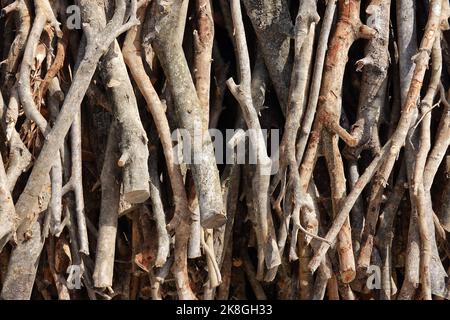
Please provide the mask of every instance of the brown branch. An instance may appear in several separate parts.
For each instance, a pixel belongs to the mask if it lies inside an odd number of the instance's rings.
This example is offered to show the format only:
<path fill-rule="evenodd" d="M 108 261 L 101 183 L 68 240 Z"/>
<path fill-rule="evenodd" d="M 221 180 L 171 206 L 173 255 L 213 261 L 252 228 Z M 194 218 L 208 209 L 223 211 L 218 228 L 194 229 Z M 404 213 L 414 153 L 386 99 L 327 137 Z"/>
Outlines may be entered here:
<path fill-rule="evenodd" d="M 347 198 L 343 201 L 340 209 L 334 220 L 333 224 L 327 234 L 326 239 L 333 241 L 347 220 L 349 212 L 354 203 L 377 169 L 383 164 L 383 177 L 389 176 L 396 158 L 405 141 L 410 126 L 412 113 L 415 111 L 417 100 L 419 96 L 422 83 L 428 64 L 429 56 L 438 28 L 440 21 L 441 1 L 436 0 L 430 2 L 430 8 L 428 20 L 419 51 L 415 59 L 416 64 L 413 77 L 406 101 L 402 109 L 402 114 L 397 128 L 390 140 L 385 145 L 380 152 L 366 169 Z M 320 250 L 317 252 L 309 265 L 311 272 L 316 270 L 329 247 L 327 243 L 322 243 Z"/>
<path fill-rule="evenodd" d="M 391 0 L 372 0 L 365 11 L 368 15 L 367 22 L 367 26 L 376 31 L 375 35 L 368 43 L 365 50 L 365 57 L 356 62 L 357 71 L 363 71 L 361 89 L 359 100 L 357 119 L 351 130 L 351 134 L 356 140 L 356 147 L 349 150 L 356 159 L 362 150 L 372 147 L 370 139 L 373 137 L 373 132 L 377 128 L 381 109 L 380 107 L 386 99 L 386 93 L 388 81 L 387 75 L 390 62 L 390 58 L 388 49 L 389 41 L 389 32 L 390 12 Z"/>
<path fill-rule="evenodd" d="M 354 146 L 356 141 L 339 125 L 341 106 L 341 98 L 344 72 L 350 47 L 358 38 L 370 38 L 374 36 L 375 31 L 371 28 L 362 24 L 359 17 L 360 11 L 360 1 L 339 1 L 340 15 L 336 30 L 331 40 L 325 63 L 325 68 L 319 100 L 317 117 L 313 128 L 312 137 L 304 158 L 300 173 L 303 193 L 307 190 L 317 156 L 318 147 L 320 142 L 326 159 L 331 182 L 331 188 L 333 204 L 333 211 L 335 215 L 339 212 L 346 192 L 346 186 L 343 165 L 338 144 L 339 137 L 343 139 L 347 145 Z M 340 258 L 340 270 L 343 281 L 347 283 L 353 280 L 355 276 L 355 271 L 349 219 L 347 219 L 339 233 L 338 251 Z"/>

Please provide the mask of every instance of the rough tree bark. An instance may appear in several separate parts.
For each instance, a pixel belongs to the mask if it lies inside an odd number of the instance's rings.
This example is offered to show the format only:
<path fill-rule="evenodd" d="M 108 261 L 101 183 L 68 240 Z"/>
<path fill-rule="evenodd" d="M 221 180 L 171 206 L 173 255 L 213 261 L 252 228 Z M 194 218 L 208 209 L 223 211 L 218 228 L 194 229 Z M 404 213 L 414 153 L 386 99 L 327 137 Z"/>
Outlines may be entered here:
<path fill-rule="evenodd" d="M 123 300 L 299 299 L 304 300 L 450 300 L 450 248 L 447 237 L 450 230 L 450 102 L 450 5 L 448 0 L 411 1 L 369 0 L 241 0 L 0 0 L 0 257 L 0 299 Z"/>
<path fill-rule="evenodd" d="M 176 41 L 177 33 L 176 33 L 180 9 L 181 0 L 152 2 L 149 12 L 149 21 L 145 31 L 145 41 L 153 44 L 156 53 L 162 65 L 170 86 L 181 128 L 186 129 L 190 135 L 191 145 L 191 151 L 190 158 L 193 163 L 190 166 L 199 198 L 199 202 L 202 226 L 209 229 L 219 227 L 225 223 L 226 219 L 220 194 L 220 180 L 215 166 L 215 158 L 210 135 L 203 135 L 201 117 L 201 107 L 187 63 L 180 43 Z"/>

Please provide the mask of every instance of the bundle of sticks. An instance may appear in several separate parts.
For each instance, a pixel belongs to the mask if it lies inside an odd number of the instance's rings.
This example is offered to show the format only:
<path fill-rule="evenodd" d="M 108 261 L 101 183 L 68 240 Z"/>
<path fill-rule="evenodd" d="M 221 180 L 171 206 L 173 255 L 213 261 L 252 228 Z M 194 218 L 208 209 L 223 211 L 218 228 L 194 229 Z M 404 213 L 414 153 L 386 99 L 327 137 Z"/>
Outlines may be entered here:
<path fill-rule="evenodd" d="M 155 299 L 206 300 L 283 299 L 287 300 L 450 299 L 450 156 L 446 156 L 450 142 L 450 2 L 446 0 L 0 0 L 0 299 Z"/>

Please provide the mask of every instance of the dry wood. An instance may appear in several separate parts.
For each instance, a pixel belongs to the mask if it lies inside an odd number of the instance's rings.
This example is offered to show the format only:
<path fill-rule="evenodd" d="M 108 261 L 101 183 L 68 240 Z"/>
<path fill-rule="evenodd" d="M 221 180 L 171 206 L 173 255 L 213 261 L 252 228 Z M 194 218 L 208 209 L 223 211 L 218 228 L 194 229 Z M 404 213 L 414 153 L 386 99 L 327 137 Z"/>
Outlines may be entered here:
<path fill-rule="evenodd" d="M 287 109 L 289 90 L 289 85 L 293 61 L 290 48 L 290 38 L 293 34 L 293 28 L 290 16 L 288 5 L 286 0 L 243 0 L 245 8 L 255 30 L 263 55 L 265 63 L 267 67 L 273 84 L 277 93 L 283 113 Z"/>
<path fill-rule="evenodd" d="M 393 135 L 374 159 L 360 178 L 352 191 L 344 201 L 339 212 L 334 220 L 333 225 L 329 230 L 326 238 L 330 241 L 334 240 L 342 226 L 345 224 L 349 211 L 363 189 L 376 170 L 383 164 L 384 179 L 378 179 L 378 184 L 383 185 L 392 169 L 396 158 L 405 141 L 411 120 L 411 116 L 415 109 L 426 69 L 428 64 L 429 56 L 440 22 L 441 5 L 441 1 L 432 1 L 430 4 L 429 16 L 423 39 L 422 40 L 419 52 L 415 58 L 415 66 L 414 73 L 406 101 L 402 109 L 402 114 L 397 128 Z M 330 245 L 323 243 L 320 252 L 316 254 L 310 264 L 310 270 L 316 270 L 324 254 Z"/>
<path fill-rule="evenodd" d="M 326 0 L 93 0 L 0 0 L 0 270 L 0 299 L 45 300 L 213 300 L 270 299 L 333 300 L 441 300 L 450 298 L 450 248 L 448 242 L 450 227 L 450 102 L 450 5 L 447 0 Z"/>
<path fill-rule="evenodd" d="M 202 134 L 201 107 L 182 48 L 175 39 L 180 9 L 180 0 L 174 1 L 154 1 L 149 12 L 153 12 L 146 30 L 145 41 L 152 43 L 166 75 L 171 89 L 171 93 L 175 102 L 177 116 L 182 128 L 187 129 L 191 138 L 192 144 L 190 156 L 194 163 L 190 166 L 192 171 L 197 193 L 199 197 L 199 202 L 202 226 L 209 228 L 219 227 L 224 224 L 226 219 L 220 194 L 220 183 L 218 174 L 214 167 L 215 162 L 213 148 L 210 136 Z"/>

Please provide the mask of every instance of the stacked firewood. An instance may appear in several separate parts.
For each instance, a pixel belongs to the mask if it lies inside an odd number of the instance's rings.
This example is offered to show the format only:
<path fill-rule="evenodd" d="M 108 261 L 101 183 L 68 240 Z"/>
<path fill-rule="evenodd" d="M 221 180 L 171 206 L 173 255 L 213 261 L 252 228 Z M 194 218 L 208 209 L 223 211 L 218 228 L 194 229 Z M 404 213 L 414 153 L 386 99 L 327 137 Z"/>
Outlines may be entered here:
<path fill-rule="evenodd" d="M 288 299 L 293 300 L 450 299 L 450 157 L 447 153 L 450 142 L 450 2 L 446 0 L 0 0 L 0 299 L 161 299 L 200 300 Z"/>

